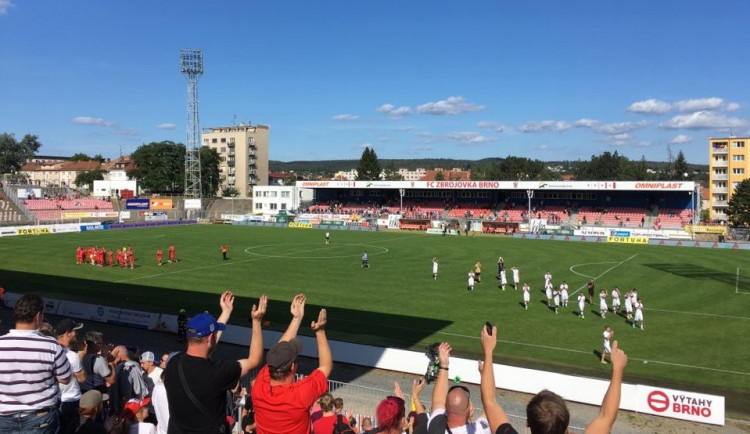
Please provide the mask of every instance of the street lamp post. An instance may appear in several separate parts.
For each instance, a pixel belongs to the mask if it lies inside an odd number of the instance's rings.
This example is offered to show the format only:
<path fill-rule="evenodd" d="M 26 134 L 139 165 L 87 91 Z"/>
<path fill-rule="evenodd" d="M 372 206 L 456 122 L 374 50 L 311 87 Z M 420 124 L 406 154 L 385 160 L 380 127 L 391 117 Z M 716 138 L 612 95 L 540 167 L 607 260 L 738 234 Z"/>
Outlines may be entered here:
<path fill-rule="evenodd" d="M 405 194 L 405 190 L 404 188 L 400 188 L 399 190 L 400 198 L 400 214 L 403 215 L 403 198 Z"/>
<path fill-rule="evenodd" d="M 531 229 L 531 199 L 533 198 L 534 192 L 533 190 L 529 189 L 527 190 L 526 190 L 528 201 L 528 215 L 529 225 L 529 229 Z"/>

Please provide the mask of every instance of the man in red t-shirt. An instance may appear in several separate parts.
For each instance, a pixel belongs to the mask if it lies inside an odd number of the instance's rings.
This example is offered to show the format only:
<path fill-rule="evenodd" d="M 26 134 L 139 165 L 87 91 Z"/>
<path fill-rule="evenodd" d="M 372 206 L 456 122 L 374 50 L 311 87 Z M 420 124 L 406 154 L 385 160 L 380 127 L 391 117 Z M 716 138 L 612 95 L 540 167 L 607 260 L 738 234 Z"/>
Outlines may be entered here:
<path fill-rule="evenodd" d="M 174 245 L 170 245 L 169 249 L 168 250 L 169 258 L 169 262 L 171 263 L 176 262 L 176 249 Z"/>
<path fill-rule="evenodd" d="M 161 248 L 160 247 L 157 251 L 157 265 L 161 266 L 162 264 L 163 253 Z"/>
<path fill-rule="evenodd" d="M 278 343 L 271 348 L 267 354 L 267 365 L 263 367 L 257 376 L 251 392 L 252 400 L 255 410 L 256 429 L 258 434 L 310 434 L 310 408 L 322 393 L 326 392 L 328 388 L 327 379 L 333 368 L 332 356 L 324 328 L 327 321 L 326 310 L 321 308 L 317 321 L 312 322 L 311 327 L 315 334 L 318 348 L 319 367 L 304 379 L 295 382 L 294 378 L 297 371 L 297 358 L 303 346 L 296 336 L 304 314 L 305 296 L 301 293 L 294 298 L 290 309 L 293 317 L 288 328 Z"/>

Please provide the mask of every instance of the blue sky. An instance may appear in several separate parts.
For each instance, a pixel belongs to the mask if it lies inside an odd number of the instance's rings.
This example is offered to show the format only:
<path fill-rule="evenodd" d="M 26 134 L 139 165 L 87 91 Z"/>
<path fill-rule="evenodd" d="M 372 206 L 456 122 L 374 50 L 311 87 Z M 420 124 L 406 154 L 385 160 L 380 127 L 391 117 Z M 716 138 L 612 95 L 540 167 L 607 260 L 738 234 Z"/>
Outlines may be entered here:
<path fill-rule="evenodd" d="M 481 158 L 513 155 L 545 160 L 584 159 L 604 151 L 616 151 L 633 159 L 666 160 L 668 145 L 675 155 L 682 149 L 689 162 L 707 164 L 708 137 L 750 136 L 749 35 L 742 17 L 750 16 L 750 2 L 743 0 L 702 1 L 640 0 L 616 1 L 297 1 L 202 1 L 0 0 L 0 132 L 39 135 L 42 155 L 68 155 L 83 152 L 113 157 L 134 151 L 140 144 L 164 140 L 186 142 L 186 79 L 179 73 L 179 49 L 202 48 L 205 72 L 198 84 L 201 127 L 247 122 L 270 125 L 270 158 L 283 161 L 358 158 L 365 146 L 373 146 L 380 158 Z"/>

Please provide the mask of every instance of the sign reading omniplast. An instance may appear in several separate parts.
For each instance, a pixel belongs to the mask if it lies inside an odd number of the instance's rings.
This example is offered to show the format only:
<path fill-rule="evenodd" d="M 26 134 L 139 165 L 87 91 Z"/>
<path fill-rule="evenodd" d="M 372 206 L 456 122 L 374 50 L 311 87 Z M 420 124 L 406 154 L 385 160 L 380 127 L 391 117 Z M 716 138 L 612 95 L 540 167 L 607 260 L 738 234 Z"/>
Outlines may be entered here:
<path fill-rule="evenodd" d="M 725 398 L 721 396 L 711 395 L 638 385 L 637 410 L 635 411 L 661 416 L 724 426 L 725 414 Z"/>

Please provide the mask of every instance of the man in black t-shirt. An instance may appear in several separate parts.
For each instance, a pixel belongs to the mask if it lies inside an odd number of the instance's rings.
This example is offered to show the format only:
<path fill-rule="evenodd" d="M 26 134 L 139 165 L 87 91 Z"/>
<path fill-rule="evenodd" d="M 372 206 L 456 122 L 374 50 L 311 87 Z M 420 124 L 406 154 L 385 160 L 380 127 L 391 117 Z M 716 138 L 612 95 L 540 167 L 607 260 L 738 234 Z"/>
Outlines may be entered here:
<path fill-rule="evenodd" d="M 267 299 L 263 294 L 258 305 L 253 305 L 251 316 L 253 325 L 252 339 L 248 358 L 237 360 L 212 360 L 208 357 L 219 341 L 233 308 L 234 297 L 231 292 L 227 291 L 221 295 L 220 302 L 222 313 L 217 320 L 208 313 L 198 314 L 188 320 L 186 334 L 188 346 L 186 352 L 175 355 L 170 360 L 165 371 L 165 384 L 170 414 L 168 434 L 199 433 L 229 433 L 229 428 L 226 417 L 226 392 L 235 388 L 238 380 L 260 364 L 263 353 L 261 321 L 266 309 Z"/>

